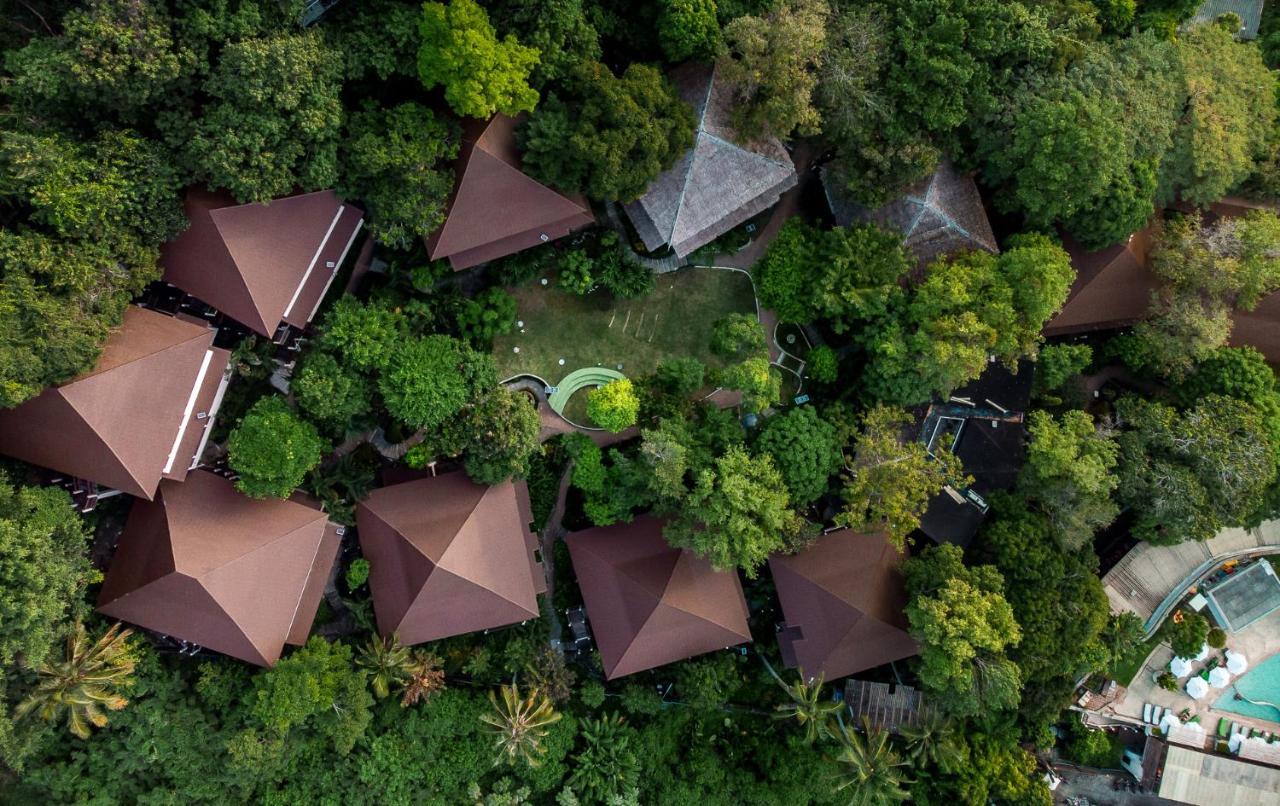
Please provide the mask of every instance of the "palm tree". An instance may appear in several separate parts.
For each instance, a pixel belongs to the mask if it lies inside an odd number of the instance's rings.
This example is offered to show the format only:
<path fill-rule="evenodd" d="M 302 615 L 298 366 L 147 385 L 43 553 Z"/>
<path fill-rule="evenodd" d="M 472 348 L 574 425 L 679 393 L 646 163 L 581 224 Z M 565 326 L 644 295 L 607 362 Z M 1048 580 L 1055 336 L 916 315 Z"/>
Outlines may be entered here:
<path fill-rule="evenodd" d="M 115 624 L 96 642 L 90 643 L 83 624 L 77 623 L 67 638 L 64 657 L 60 660 L 42 663 L 36 670 L 39 679 L 35 689 L 18 705 L 15 714 L 18 719 L 34 713 L 46 721 L 57 721 L 65 710 L 69 732 L 85 740 L 90 736 L 92 727 L 102 727 L 109 723 L 101 708 L 117 712 L 129 703 L 117 690 L 131 685 L 135 659 L 129 641 L 132 631 Z"/>
<path fill-rule="evenodd" d="M 523 699 L 514 681 L 511 685 L 501 687 L 501 702 L 492 691 L 488 694 L 494 711 L 480 715 L 481 719 L 497 737 L 498 758 L 495 763 L 505 762 L 514 764 L 521 759 L 533 768 L 540 764 L 539 756 L 547 751 L 542 744 L 550 726 L 560 720 L 562 715 L 555 710 L 550 701 L 535 688 Z"/>
<path fill-rule="evenodd" d="M 380 699 L 387 697 L 393 684 L 398 684 L 409 676 L 409 667 L 412 661 L 410 651 L 399 643 L 397 634 L 386 637 L 372 636 L 357 658 L 357 665 L 369 671 L 370 684 L 376 697 Z"/>
<path fill-rule="evenodd" d="M 964 762 L 962 752 L 955 740 L 951 723 L 936 708 L 923 708 L 919 714 L 919 724 L 914 726 L 908 725 L 901 728 L 901 734 L 908 742 L 906 758 L 914 768 L 934 767 L 944 773 L 952 773 Z"/>
<path fill-rule="evenodd" d="M 437 655 L 421 650 L 417 650 L 412 653 L 411 659 L 406 669 L 407 677 L 402 686 L 401 707 L 407 707 L 427 699 L 436 692 L 445 688 L 444 672 L 441 668 L 441 662 Z"/>
<path fill-rule="evenodd" d="M 805 728 L 804 738 L 806 742 L 811 743 L 828 731 L 827 725 L 831 716 L 842 707 L 840 703 L 822 700 L 824 681 L 821 673 L 815 678 L 806 679 L 802 669 L 798 670 L 799 677 L 794 683 L 786 684 L 765 658 L 761 655 L 761 659 L 770 674 L 787 695 L 790 701 L 776 706 L 776 718 L 794 720 Z"/>
<path fill-rule="evenodd" d="M 630 745 L 632 731 L 626 727 L 624 718 L 615 714 L 595 719 L 588 717 L 581 724 L 582 750 L 573 757 L 572 772 L 568 780 L 570 788 L 581 796 L 585 803 L 610 803 L 635 790 L 640 770 L 640 762 Z"/>
<path fill-rule="evenodd" d="M 899 769 L 905 764 L 891 746 L 886 732 L 873 729 L 864 719 L 865 737 L 848 728 L 840 721 L 833 732 L 840 746 L 835 760 L 840 766 L 835 791 L 847 793 L 849 806 L 885 806 L 906 801 L 910 796 L 903 786 L 908 782 Z"/>

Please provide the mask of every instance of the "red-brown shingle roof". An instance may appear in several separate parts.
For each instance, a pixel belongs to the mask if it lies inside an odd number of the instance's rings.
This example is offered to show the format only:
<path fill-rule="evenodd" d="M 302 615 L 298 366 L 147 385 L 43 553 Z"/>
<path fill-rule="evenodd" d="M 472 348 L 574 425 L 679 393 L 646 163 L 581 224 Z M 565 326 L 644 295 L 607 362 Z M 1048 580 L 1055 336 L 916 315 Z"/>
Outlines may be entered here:
<path fill-rule="evenodd" d="M 546 590 L 544 575 L 533 554 L 538 542 L 529 530 L 531 516 L 525 482 L 509 482 L 491 487 L 476 484 L 460 472 L 406 482 L 374 491 L 358 506 L 357 521 L 362 552 L 370 563 L 370 583 L 379 630 L 384 635 L 398 633 L 401 643 L 413 644 L 520 622 L 539 616 L 537 594 Z"/>
<path fill-rule="evenodd" d="M 229 194 L 190 188 L 184 200 L 190 227 L 160 250 L 163 279 L 263 335 L 272 336 L 282 321 L 301 329 L 309 323 L 362 224 L 362 211 L 340 201 L 332 191 L 320 191 L 277 199 L 267 204 L 236 204 Z"/>
<path fill-rule="evenodd" d="M 305 642 L 337 552 L 340 537 L 323 512 L 295 501 L 250 499 L 240 494 L 229 480 L 198 470 L 183 483 L 163 482 L 154 502 L 136 500 L 99 598 L 98 612 L 259 665 L 272 665 L 279 657 L 285 643 L 298 644 Z"/>
<path fill-rule="evenodd" d="M 748 611 L 739 579 L 734 571 L 715 571 L 707 561 L 669 545 L 662 536 L 663 520 L 644 515 L 631 523 L 591 529 L 568 535 L 567 543 L 607 678 L 612 679 L 752 640 L 747 623 Z"/>
<path fill-rule="evenodd" d="M 1153 224 L 1129 236 L 1125 242 L 1099 250 L 1088 251 L 1067 234 L 1063 233 L 1063 244 L 1070 256 L 1076 275 L 1067 300 L 1061 311 L 1046 324 L 1043 331 L 1047 337 L 1128 326 L 1146 315 L 1157 281 L 1148 267 L 1148 253 L 1157 224 Z"/>
<path fill-rule="evenodd" d="M 127 308 L 121 327 L 111 334 L 94 369 L 60 386 L 54 387 L 13 409 L 0 410 L 0 453 L 146 498 L 153 497 L 161 478 L 185 479 L 217 409 L 230 353 L 212 346 L 215 332 L 206 326 L 135 307 Z"/>
<path fill-rule="evenodd" d="M 917 654 L 919 645 L 907 634 L 908 625 L 904 612 L 908 599 L 898 567 L 900 555 L 884 535 L 842 530 L 825 535 L 796 555 L 770 557 L 770 565 L 786 622 L 778 637 L 783 657 L 788 666 L 799 666 L 807 676 L 823 673 L 829 681 Z"/>
<path fill-rule="evenodd" d="M 458 179 L 444 225 L 426 240 L 431 259 L 448 258 L 454 270 L 461 270 L 559 238 L 595 222 L 588 203 L 583 196 L 567 196 L 541 184 L 522 172 L 515 134 L 519 120 L 499 114 L 487 121 L 472 121 L 464 134 L 457 166 Z"/>

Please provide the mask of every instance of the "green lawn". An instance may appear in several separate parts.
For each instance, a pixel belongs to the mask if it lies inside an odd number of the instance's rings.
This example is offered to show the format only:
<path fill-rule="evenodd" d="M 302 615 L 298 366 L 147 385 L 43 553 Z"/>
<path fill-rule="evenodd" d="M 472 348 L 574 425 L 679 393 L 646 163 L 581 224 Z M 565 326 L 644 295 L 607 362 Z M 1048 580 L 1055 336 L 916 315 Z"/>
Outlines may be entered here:
<path fill-rule="evenodd" d="M 517 300 L 517 319 L 523 322 L 523 328 L 494 340 L 494 356 L 503 379 L 520 374 L 534 374 L 553 386 L 572 370 L 588 366 L 607 366 L 634 378 L 651 371 L 666 357 L 692 356 L 713 367 L 723 366 L 708 350 L 713 322 L 730 313 L 756 313 L 750 278 L 739 272 L 692 268 L 658 276 L 655 291 L 639 300 L 617 300 L 601 289 L 583 297 L 562 292 L 553 282 L 544 287 L 537 282 L 510 291 Z"/>

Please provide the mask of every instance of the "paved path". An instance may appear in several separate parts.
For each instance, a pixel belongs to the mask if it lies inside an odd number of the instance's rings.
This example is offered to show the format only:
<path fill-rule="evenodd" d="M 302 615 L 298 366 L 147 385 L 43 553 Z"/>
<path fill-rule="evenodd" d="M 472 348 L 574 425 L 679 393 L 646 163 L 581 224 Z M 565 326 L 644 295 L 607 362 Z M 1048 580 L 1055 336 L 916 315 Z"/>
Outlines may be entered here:
<path fill-rule="evenodd" d="M 1102 581 L 1113 611 L 1131 611 L 1146 621 L 1147 635 L 1153 633 L 1173 606 L 1193 584 L 1214 568 L 1229 559 L 1280 552 L 1280 521 L 1268 521 L 1255 530 L 1227 529 L 1208 541 L 1184 543 L 1172 546 L 1157 546 L 1141 542 L 1103 577 Z"/>
<path fill-rule="evenodd" d="M 555 569 L 555 543 L 564 537 L 565 532 L 562 523 L 574 463 L 570 460 L 565 467 L 559 486 L 556 501 L 540 536 L 540 548 L 547 589 L 542 601 L 542 609 L 548 621 L 550 646 L 563 653 L 563 629 L 554 604 Z"/>

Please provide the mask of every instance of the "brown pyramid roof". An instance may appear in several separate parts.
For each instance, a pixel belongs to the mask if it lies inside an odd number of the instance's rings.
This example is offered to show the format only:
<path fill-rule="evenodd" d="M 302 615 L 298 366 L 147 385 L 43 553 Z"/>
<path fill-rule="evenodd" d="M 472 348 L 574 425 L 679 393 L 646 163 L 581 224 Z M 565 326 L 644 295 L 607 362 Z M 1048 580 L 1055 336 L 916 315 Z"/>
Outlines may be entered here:
<path fill-rule="evenodd" d="M 781 194 L 797 184 L 796 170 L 786 150 L 775 137 L 744 145 L 730 123 L 734 100 L 732 90 L 716 79 L 717 71 L 713 66 L 687 63 L 672 71 L 670 77 L 682 99 L 693 107 L 698 124 L 693 148 L 651 182 L 642 196 L 624 207 L 646 247 L 654 251 L 668 244 L 682 258 L 778 202 Z"/>
<path fill-rule="evenodd" d="M 184 197 L 190 228 L 161 248 L 163 279 L 263 335 L 272 336 L 282 321 L 302 329 L 309 323 L 363 223 L 363 214 L 356 208 L 342 203 L 332 191 L 321 191 L 277 199 L 267 204 L 236 204 L 228 193 L 191 188 Z"/>
<path fill-rule="evenodd" d="M 1130 235 L 1126 241 L 1101 250 L 1088 251 L 1066 233 L 1062 233 L 1063 244 L 1069 255 L 1077 274 L 1062 310 L 1042 329 L 1047 337 L 1128 326 L 1144 317 L 1150 304 L 1152 291 L 1156 288 L 1156 279 L 1147 266 L 1148 251 L 1157 225 L 1153 224 Z"/>
<path fill-rule="evenodd" d="M 471 121 L 464 133 L 457 165 L 458 178 L 445 223 L 426 242 L 431 259 L 448 258 L 454 270 L 461 270 L 557 239 L 595 222 L 588 203 L 582 195 L 567 196 L 541 184 L 522 172 L 515 131 L 520 120 L 499 114 L 486 121 Z"/>
<path fill-rule="evenodd" d="M 569 535 L 566 540 L 607 678 L 612 679 L 753 640 L 747 624 L 748 610 L 737 573 L 717 570 L 694 554 L 671 547 L 662 536 L 663 520 L 644 515 L 631 523 L 591 529 Z"/>
<path fill-rule="evenodd" d="M 300 503 L 276 499 L 254 500 L 241 495 L 229 480 L 198 470 L 183 483 L 163 482 L 154 502 L 135 501 L 99 598 L 98 612 L 259 665 L 272 665 L 279 657 L 285 643 L 304 644 L 337 553 L 340 536 L 323 512 Z"/>
<path fill-rule="evenodd" d="M 898 567 L 901 556 L 885 536 L 842 530 L 825 535 L 797 555 L 770 557 L 770 566 L 786 621 L 777 638 L 786 665 L 801 668 L 808 675 L 824 674 L 829 681 L 917 654 L 919 645 L 907 634 L 906 606 L 907 594 Z"/>
<path fill-rule="evenodd" d="M 509 482 L 491 487 L 476 484 L 460 472 L 410 481 L 376 490 L 358 505 L 357 518 L 361 548 L 370 565 L 370 583 L 379 630 L 385 636 L 396 632 L 403 644 L 414 644 L 460 634 L 508 625 L 539 617 L 537 594 L 546 591 L 545 577 L 533 554 L 538 542 L 528 528 L 532 519 L 525 482 Z"/>
<path fill-rule="evenodd" d="M 962 173 L 948 160 L 943 160 L 934 173 L 907 188 L 898 198 L 874 210 L 857 204 L 847 197 L 836 172 L 824 169 L 822 178 L 829 205 L 839 226 L 847 226 L 854 220 L 873 221 L 887 228 L 902 231 L 905 244 L 922 267 L 942 256 L 962 251 L 980 249 L 996 254 L 999 249 L 976 184 L 971 174 Z"/>
<path fill-rule="evenodd" d="M 126 308 L 122 325 L 110 335 L 93 370 L 49 390 L 13 409 L 0 409 L 0 453 L 146 498 L 153 497 L 161 478 L 183 479 L 201 451 L 207 431 L 221 401 L 230 353 L 212 346 L 215 332 L 205 325 L 135 307 Z"/>

